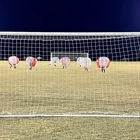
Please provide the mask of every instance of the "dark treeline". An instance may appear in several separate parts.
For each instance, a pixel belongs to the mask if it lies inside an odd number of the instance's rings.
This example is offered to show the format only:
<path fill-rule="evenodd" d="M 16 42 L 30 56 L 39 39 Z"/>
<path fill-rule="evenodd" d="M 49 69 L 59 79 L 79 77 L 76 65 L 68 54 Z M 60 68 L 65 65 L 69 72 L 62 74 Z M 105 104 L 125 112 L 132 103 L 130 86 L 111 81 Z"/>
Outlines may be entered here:
<path fill-rule="evenodd" d="M 57 52 L 70 53 L 74 52 L 78 53 L 88 53 L 92 61 L 95 61 L 98 57 L 105 56 L 109 58 L 110 60 L 115 61 L 129 60 L 130 61 L 136 61 L 140 60 L 140 54 L 139 50 L 140 44 L 140 37 L 123 37 L 119 36 L 115 37 L 99 36 L 1 36 L 0 39 L 0 60 L 4 60 L 8 59 L 9 56 L 13 56 L 13 55 L 17 56 L 22 60 L 29 56 L 37 57 L 41 57 L 43 61 L 49 61 L 51 56 L 51 52 Z M 76 54 L 75 57 L 77 57 Z"/>

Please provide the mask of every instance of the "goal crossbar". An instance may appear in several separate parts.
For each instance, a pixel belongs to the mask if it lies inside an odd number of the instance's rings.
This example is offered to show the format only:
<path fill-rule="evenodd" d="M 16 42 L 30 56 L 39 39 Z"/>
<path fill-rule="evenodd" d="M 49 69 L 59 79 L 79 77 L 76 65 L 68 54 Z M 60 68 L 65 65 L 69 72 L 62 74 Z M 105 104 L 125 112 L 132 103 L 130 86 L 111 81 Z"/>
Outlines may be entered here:
<path fill-rule="evenodd" d="M 0 32 L 0 35 L 7 35 L 5 36 L 12 35 L 17 36 L 21 35 L 25 36 L 23 35 L 30 36 L 47 36 L 45 35 L 50 36 L 130 36 L 128 35 L 135 36 L 140 36 L 140 32 Z"/>

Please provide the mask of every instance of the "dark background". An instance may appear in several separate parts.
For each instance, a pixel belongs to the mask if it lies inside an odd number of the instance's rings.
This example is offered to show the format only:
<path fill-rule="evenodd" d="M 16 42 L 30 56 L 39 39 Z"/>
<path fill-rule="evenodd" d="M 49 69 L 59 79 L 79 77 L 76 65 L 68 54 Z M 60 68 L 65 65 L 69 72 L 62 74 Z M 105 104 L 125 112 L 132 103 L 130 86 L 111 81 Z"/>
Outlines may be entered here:
<path fill-rule="evenodd" d="M 0 31 L 16 31 L 47 32 L 136 32 L 140 31 L 140 0 L 84 0 L 28 0 L 0 0 Z"/>
<path fill-rule="evenodd" d="M 140 0 L 88 0 L 84 1 L 70 0 L 58 0 L 60 1 L 52 0 L 38 0 L 34 1 L 30 0 L 0 0 L 0 31 L 33 32 L 140 32 Z M 134 38 L 119 40 L 122 44 L 120 46 L 117 39 L 111 43 L 106 43 L 106 41 L 102 40 L 93 41 L 89 39 L 85 41 L 78 41 L 77 46 L 72 44 L 72 41 L 56 41 L 52 42 L 51 40 L 38 40 L 34 41 L 31 39 L 25 39 L 19 38 L 11 39 L 0 39 L 0 59 L 6 59 L 12 55 L 16 55 L 23 59 L 23 57 L 32 56 L 36 57 L 41 56 L 45 60 L 50 60 L 50 51 L 57 51 L 74 52 L 72 51 L 81 52 L 88 52 L 92 60 L 96 60 L 100 56 L 106 56 L 113 60 L 117 61 L 127 57 L 132 61 L 139 60 L 139 46 L 140 37 Z"/>

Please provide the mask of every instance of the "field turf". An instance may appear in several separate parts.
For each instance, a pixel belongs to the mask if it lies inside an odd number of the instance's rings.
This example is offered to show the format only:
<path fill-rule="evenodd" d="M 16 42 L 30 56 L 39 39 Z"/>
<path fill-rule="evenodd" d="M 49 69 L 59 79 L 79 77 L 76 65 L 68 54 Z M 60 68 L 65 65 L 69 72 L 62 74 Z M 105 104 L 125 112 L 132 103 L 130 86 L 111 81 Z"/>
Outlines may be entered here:
<path fill-rule="evenodd" d="M 95 62 L 92 62 L 92 66 L 90 67 L 88 72 L 81 68 L 79 66 L 76 62 L 72 62 L 70 66 L 66 69 L 62 69 L 62 66 L 50 66 L 48 62 L 40 61 L 37 67 L 30 70 L 25 64 L 25 62 L 20 62 L 16 69 L 10 68 L 6 61 L 0 61 L 0 114 L 103 114 L 138 115 L 140 111 L 140 86 L 139 82 L 140 78 L 140 66 L 139 62 L 111 62 L 110 66 L 106 71 L 106 73 L 101 73 L 101 70 L 97 67 Z M 138 138 L 140 137 L 139 132 L 140 120 L 133 118 L 69 118 L 64 118 L 8 118 L 1 118 L 0 121 L 1 125 L 0 130 L 1 130 L 0 139 L 129 139 Z"/>

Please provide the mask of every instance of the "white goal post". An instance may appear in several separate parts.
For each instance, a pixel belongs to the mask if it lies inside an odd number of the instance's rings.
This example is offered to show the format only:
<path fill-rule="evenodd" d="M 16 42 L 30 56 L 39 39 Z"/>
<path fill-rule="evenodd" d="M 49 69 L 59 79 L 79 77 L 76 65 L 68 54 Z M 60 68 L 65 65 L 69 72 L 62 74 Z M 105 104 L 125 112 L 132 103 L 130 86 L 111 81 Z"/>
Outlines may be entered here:
<path fill-rule="evenodd" d="M 7 117 L 94 117 L 133 118 L 140 118 L 139 110 L 140 102 L 140 61 L 140 32 L 86 32 L 88 33 L 76 32 L 47 32 L 0 32 L 0 100 L 0 118 Z M 61 68 L 63 67 L 59 64 L 55 67 L 49 67 L 46 63 L 50 64 L 50 60 L 54 57 L 58 57 L 60 59 L 63 57 L 70 57 L 71 63 L 66 70 Z M 90 58 L 91 64 L 87 72 L 82 67 L 76 66 L 78 64 L 75 62 L 77 57 L 85 57 Z M 105 73 L 102 73 L 100 68 L 97 63 L 100 57 L 106 57 L 111 62 Z M 31 64 L 32 68 L 31 70 L 26 66 L 25 61 L 27 57 L 32 57 L 39 60 L 39 63 L 35 66 L 38 68 L 34 68 L 35 64 Z M 19 60 L 18 65 L 14 68 L 8 64 L 8 58 L 15 55 Z M 72 63 L 76 65 L 71 65 Z"/>
<path fill-rule="evenodd" d="M 54 57 L 58 57 L 60 59 L 63 57 L 69 57 L 71 61 L 77 61 L 77 58 L 80 57 L 87 57 L 88 59 L 89 55 L 89 54 L 85 52 L 51 52 L 51 55 L 50 60 Z"/>

